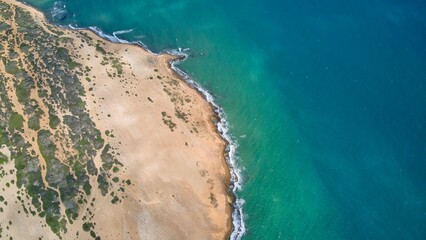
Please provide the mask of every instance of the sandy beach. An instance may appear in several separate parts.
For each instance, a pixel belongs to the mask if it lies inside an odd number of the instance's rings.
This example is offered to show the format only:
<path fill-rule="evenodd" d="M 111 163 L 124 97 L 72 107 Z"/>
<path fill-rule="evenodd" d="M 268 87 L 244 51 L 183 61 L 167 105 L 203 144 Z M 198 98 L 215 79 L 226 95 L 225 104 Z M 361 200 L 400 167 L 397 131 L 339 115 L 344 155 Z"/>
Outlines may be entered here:
<path fill-rule="evenodd" d="M 69 50 L 72 60 L 77 63 L 84 73 L 79 79 L 85 91 L 84 101 L 87 112 L 104 139 L 111 147 L 122 168 L 113 172 L 124 184 L 112 185 L 111 190 L 121 197 L 118 202 L 112 203 L 109 195 L 103 196 L 98 188 L 94 187 L 88 199 L 92 200 L 79 206 L 81 211 L 90 208 L 98 235 L 102 239 L 227 239 L 232 229 L 231 215 L 232 207 L 232 197 L 228 190 L 230 176 L 224 154 L 226 143 L 218 133 L 214 123 L 216 117 L 211 106 L 198 91 L 191 87 L 170 68 L 170 62 L 176 57 L 166 54 L 153 54 L 136 45 L 112 43 L 87 30 L 60 29 L 47 23 L 42 13 L 19 2 L 8 0 L 1 0 L 6 3 L 29 11 L 38 24 L 48 31 L 52 28 L 62 32 L 61 38 L 69 40 L 62 46 Z M 44 218 L 21 216 L 11 209 L 8 214 L 0 214 L 2 224 L 12 218 L 19 222 L 8 227 L 8 234 L 16 239 L 38 239 L 41 235 L 46 239 L 56 238 L 46 226 Z M 85 215 L 80 213 L 80 217 L 71 223 L 67 223 L 67 232 L 60 235 L 65 239 L 90 238 L 89 233 L 81 230 Z M 66 163 L 67 153 L 75 150 L 64 145 L 64 154 L 57 154 L 59 160 Z M 2 195 L 8 195 L 9 201 L 13 201 L 14 193 L 18 191 L 17 186 L 12 186 Z M 30 139 L 37 133 L 25 126 L 24 135 L 25 139 Z M 102 167 L 101 150 L 94 159 L 96 167 Z M 23 114 L 23 106 L 15 99 L 14 110 Z M 41 129 L 48 128 L 49 120 L 40 121 Z M 56 112 L 57 116 L 62 119 L 65 112 Z M 4 67 L 0 62 L 0 72 L 4 74 Z M 96 185 L 96 179 L 92 178 L 91 184 Z M 44 164 L 40 156 L 40 165 Z M 13 20 L 9 24 L 13 26 Z"/>

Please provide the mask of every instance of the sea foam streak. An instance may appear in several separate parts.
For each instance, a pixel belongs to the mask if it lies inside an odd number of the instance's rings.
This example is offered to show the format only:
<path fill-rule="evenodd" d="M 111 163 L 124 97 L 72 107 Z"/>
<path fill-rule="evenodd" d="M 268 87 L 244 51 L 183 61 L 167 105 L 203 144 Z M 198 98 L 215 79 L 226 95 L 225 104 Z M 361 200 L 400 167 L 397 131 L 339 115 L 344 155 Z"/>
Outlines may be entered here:
<path fill-rule="evenodd" d="M 118 38 L 116 35 L 124 34 L 129 33 L 133 31 L 133 29 L 127 29 L 129 30 L 125 30 L 117 31 L 113 32 L 113 36 L 117 38 Z"/>
<path fill-rule="evenodd" d="M 176 66 L 178 64 L 188 58 L 188 54 L 184 52 L 191 50 L 188 48 L 183 49 L 179 48 L 176 50 L 167 50 L 163 52 L 179 57 L 170 63 L 172 69 L 180 76 L 191 86 L 202 94 L 207 101 L 212 105 L 214 110 L 220 121 L 216 123 L 216 127 L 219 133 L 226 142 L 226 159 L 231 175 L 230 187 L 236 199 L 233 205 L 232 222 L 233 220 L 233 231 L 230 237 L 231 240 L 239 240 L 245 234 L 246 230 L 243 211 L 244 200 L 238 197 L 237 193 L 241 190 L 242 184 L 242 178 L 241 171 L 237 165 L 237 144 L 229 132 L 228 122 L 226 120 L 226 116 L 222 108 L 218 106 L 212 94 L 210 94 L 207 90 L 203 88 L 187 74 Z M 99 36 L 112 42 L 118 43 L 135 44 L 141 47 L 152 54 L 156 54 L 149 50 L 146 45 L 139 41 L 135 42 L 131 42 L 119 38 L 115 35 L 132 32 L 132 29 L 128 30 L 117 31 L 112 35 L 104 34 L 96 25 L 88 28 Z M 69 25 L 70 28 L 75 29 L 87 29 L 85 28 L 80 28 Z"/>
<path fill-rule="evenodd" d="M 67 15 L 66 5 L 63 2 L 59 1 L 57 2 L 55 2 L 52 9 L 51 9 L 50 13 L 52 17 L 52 19 L 56 20 L 60 20 L 66 17 Z"/>

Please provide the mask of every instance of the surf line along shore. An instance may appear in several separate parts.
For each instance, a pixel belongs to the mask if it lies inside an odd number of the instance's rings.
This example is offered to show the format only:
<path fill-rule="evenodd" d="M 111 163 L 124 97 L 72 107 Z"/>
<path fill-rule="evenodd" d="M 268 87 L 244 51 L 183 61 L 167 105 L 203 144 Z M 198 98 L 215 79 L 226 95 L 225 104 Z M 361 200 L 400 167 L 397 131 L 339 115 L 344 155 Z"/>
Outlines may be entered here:
<path fill-rule="evenodd" d="M 21 69 L 35 82 L 28 97 L 46 114 L 40 116 L 40 127 L 36 130 L 28 126 L 30 116 L 24 111 L 25 105 L 16 95 L 15 83 L 21 80 L 5 68 L 10 59 L 0 63 L 0 70 L 10 91 L 8 96 L 12 104 L 13 111 L 21 115 L 24 123 L 20 134 L 29 144 L 38 160 L 44 188 L 58 192 L 60 227 L 55 229 L 43 214 L 33 215 L 8 207 L 7 213 L 0 215 L 2 222 L 12 219 L 21 223 L 9 226 L 8 234 L 16 238 L 29 238 L 35 236 L 52 236 L 59 235 L 65 238 L 97 236 L 103 239 L 113 239 L 129 237 L 137 239 L 228 239 L 232 230 L 232 208 L 233 196 L 228 190 L 231 175 L 224 156 L 226 143 L 215 127 L 217 116 L 212 106 L 200 93 L 174 72 L 170 65 L 176 57 L 169 54 L 154 54 L 136 45 L 112 43 L 87 30 L 75 30 L 59 28 L 48 23 L 42 13 L 22 3 L 10 0 L 1 0 L 7 6 L 1 10 L 12 14 L 2 14 L 2 21 L 8 25 L 9 38 L 2 42 L 2 56 L 11 56 L 9 51 L 23 63 Z M 51 133 L 51 140 L 56 147 L 55 158 L 74 175 L 72 161 L 79 151 L 73 138 L 75 134 L 73 126 L 67 123 L 72 109 L 50 103 L 55 102 L 53 93 L 66 96 L 71 93 L 56 88 L 62 81 L 51 84 L 44 76 L 53 70 L 44 64 L 34 64 L 26 60 L 30 52 L 36 59 L 42 55 L 55 56 L 59 52 L 70 55 L 62 68 L 81 89 L 79 97 L 84 105 L 80 106 L 89 117 L 102 140 L 102 146 L 108 146 L 117 165 L 108 172 L 104 157 L 106 147 L 94 149 L 93 161 L 97 174 L 86 174 L 91 187 L 91 192 L 79 195 L 75 207 L 76 215 L 68 216 L 68 205 L 63 202 L 63 189 L 56 186 L 48 176 L 51 169 L 42 167 L 47 162 L 38 141 L 30 141 L 43 130 Z M 19 18 L 29 15 L 26 21 L 35 23 L 39 32 L 49 37 L 43 39 L 52 42 L 28 40 L 28 29 L 22 28 Z M 14 186 L 16 191 L 10 191 L 6 198 L 12 203 L 17 196 L 18 186 Z M 56 116 L 59 123 L 54 129 L 50 125 L 51 115 Z M 37 210 L 30 200 L 23 202 Z M 100 185 L 99 176 L 102 172 L 104 181 Z M 37 44 L 44 44 L 43 53 Z M 62 60 L 51 58 L 47 63 Z M 61 80 L 61 76 L 50 75 Z M 48 94 L 42 94 L 45 89 Z"/>

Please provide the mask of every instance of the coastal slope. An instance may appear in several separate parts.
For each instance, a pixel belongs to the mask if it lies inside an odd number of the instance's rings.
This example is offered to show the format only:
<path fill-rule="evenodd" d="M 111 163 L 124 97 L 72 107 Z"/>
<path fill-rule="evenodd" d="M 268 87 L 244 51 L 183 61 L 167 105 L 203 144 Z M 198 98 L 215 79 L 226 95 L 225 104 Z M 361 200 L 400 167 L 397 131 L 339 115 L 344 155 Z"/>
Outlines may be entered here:
<path fill-rule="evenodd" d="M 225 142 L 218 133 L 214 124 L 217 120 L 211 105 L 194 89 L 184 82 L 170 67 L 170 62 L 177 57 L 166 54 L 153 54 L 138 46 L 108 42 L 90 31 L 64 29 L 48 24 L 41 13 L 19 2 L 2 0 L 0 6 L 0 154 L 1 188 L 0 207 L 1 237 L 19 239 L 54 239 L 58 237 L 68 239 L 226 239 L 231 231 L 231 197 L 228 192 L 230 175 L 224 158 Z"/>

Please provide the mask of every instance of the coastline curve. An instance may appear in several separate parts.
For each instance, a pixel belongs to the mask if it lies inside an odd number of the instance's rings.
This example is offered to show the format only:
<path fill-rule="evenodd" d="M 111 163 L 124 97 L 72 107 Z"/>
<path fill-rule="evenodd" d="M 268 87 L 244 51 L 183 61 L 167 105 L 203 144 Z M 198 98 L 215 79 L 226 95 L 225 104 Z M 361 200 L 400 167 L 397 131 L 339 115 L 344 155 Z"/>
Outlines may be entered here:
<path fill-rule="evenodd" d="M 82 28 L 77 26 L 67 25 L 60 25 L 50 22 L 50 23 L 65 29 L 68 28 L 74 30 L 88 30 L 94 33 L 100 37 L 113 43 L 117 43 L 135 45 L 141 47 L 146 51 L 153 54 L 158 55 L 166 53 L 176 57 L 169 62 L 171 69 L 185 82 L 203 96 L 203 97 L 211 106 L 218 121 L 214 124 L 218 133 L 225 142 L 226 144 L 224 153 L 230 176 L 229 189 L 233 198 L 232 211 L 232 230 L 228 235 L 230 240 L 240 240 L 247 231 L 244 220 L 243 206 L 245 202 L 244 199 L 238 197 L 238 193 L 241 189 L 243 180 L 241 170 L 236 162 L 238 161 L 237 152 L 238 145 L 237 143 L 229 132 L 229 127 L 224 110 L 215 102 L 215 97 L 194 80 L 185 72 L 176 66 L 177 65 L 188 58 L 188 54 L 180 48 L 173 50 L 164 50 L 158 53 L 152 52 L 145 44 L 140 41 L 129 41 L 116 37 L 117 34 L 130 32 L 131 30 L 116 31 L 111 35 L 104 33 L 98 26 L 90 26 L 86 28 Z M 24 1 L 19 1 L 24 4 L 41 11 L 36 7 Z"/>
<path fill-rule="evenodd" d="M 87 28 L 80 28 L 69 25 L 69 28 L 81 30 L 89 30 L 101 37 L 114 43 L 118 43 L 136 45 L 151 53 L 156 55 L 165 53 L 177 57 L 169 62 L 171 69 L 185 82 L 194 89 L 198 91 L 209 104 L 211 105 L 216 116 L 219 120 L 215 125 L 218 133 L 226 141 L 225 153 L 225 157 L 231 177 L 229 185 L 229 188 L 234 199 L 233 204 L 232 218 L 233 228 L 229 236 L 229 240 L 240 240 L 246 232 L 246 228 L 244 220 L 243 206 L 245 202 L 243 198 L 238 198 L 237 192 L 241 190 L 243 181 L 241 170 L 237 164 L 237 151 L 238 145 L 229 132 L 229 125 L 226 119 L 226 115 L 224 111 L 215 101 L 215 97 L 194 80 L 185 72 L 176 66 L 180 63 L 186 60 L 189 56 L 180 48 L 176 50 L 164 50 L 159 53 L 154 53 L 144 44 L 140 41 L 131 42 L 117 37 L 116 34 L 112 35 L 107 34 L 94 25 Z"/>

